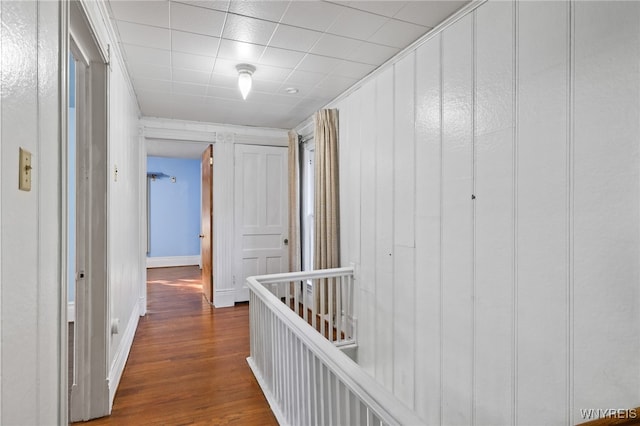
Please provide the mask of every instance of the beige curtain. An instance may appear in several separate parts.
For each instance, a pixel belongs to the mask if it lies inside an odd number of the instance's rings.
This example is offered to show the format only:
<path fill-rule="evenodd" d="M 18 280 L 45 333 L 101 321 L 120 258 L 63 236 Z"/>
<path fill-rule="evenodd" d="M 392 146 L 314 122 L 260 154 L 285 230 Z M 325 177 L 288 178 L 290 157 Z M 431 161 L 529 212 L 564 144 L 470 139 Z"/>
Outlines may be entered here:
<path fill-rule="evenodd" d="M 301 270 L 300 235 L 300 194 L 299 151 L 298 134 L 292 130 L 288 134 L 289 138 L 288 161 L 289 219 L 289 272 L 297 272 Z"/>
<path fill-rule="evenodd" d="M 314 269 L 324 269 L 340 267 L 339 240 L 339 208 L 338 153 L 338 109 L 324 109 L 317 112 L 314 117 L 315 125 L 315 192 L 314 219 L 315 223 L 314 236 Z M 323 306 L 326 313 L 328 302 L 328 297 L 326 293 L 320 296 L 320 292 L 316 292 L 316 303 L 318 310 Z M 331 303 L 335 303 L 335 291 L 333 291 L 334 299 Z M 324 303 L 319 303 L 322 297 Z"/>

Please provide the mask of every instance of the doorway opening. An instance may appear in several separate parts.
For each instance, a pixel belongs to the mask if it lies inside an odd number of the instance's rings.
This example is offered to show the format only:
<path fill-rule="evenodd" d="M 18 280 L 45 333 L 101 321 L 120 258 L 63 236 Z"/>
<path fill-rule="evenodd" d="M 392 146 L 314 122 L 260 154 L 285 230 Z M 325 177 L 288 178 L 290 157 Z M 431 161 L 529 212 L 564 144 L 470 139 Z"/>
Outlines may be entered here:
<path fill-rule="evenodd" d="M 213 268 L 212 225 L 212 185 L 211 144 L 180 142 L 180 147 L 185 148 L 181 153 L 171 147 L 173 141 L 147 140 L 146 172 L 147 178 L 147 227 L 148 231 L 147 252 L 147 268 L 162 268 L 198 265 L 202 270 L 202 274 L 210 277 L 207 283 L 203 283 L 203 294 L 209 303 L 212 299 L 212 272 Z"/>

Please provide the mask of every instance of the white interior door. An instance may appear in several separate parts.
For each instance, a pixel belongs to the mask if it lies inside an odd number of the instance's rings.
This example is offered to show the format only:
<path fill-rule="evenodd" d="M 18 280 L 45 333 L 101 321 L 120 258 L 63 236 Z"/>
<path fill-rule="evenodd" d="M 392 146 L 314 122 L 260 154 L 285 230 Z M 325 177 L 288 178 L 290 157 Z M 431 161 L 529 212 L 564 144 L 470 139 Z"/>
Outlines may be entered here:
<path fill-rule="evenodd" d="M 236 253 L 235 275 L 236 302 L 248 300 L 250 295 L 245 281 L 248 276 L 287 272 L 288 264 L 287 155 L 287 148 L 237 144 L 235 148 L 235 246 Z"/>

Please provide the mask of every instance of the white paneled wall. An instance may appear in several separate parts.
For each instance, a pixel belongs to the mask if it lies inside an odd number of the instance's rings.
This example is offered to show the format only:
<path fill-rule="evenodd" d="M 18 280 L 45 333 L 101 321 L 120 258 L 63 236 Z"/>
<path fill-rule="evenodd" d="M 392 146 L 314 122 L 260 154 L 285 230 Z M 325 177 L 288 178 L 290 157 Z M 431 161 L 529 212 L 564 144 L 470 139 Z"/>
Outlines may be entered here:
<path fill-rule="evenodd" d="M 110 354 L 110 391 L 112 401 L 132 342 L 139 316 L 140 277 L 143 266 L 140 262 L 140 254 L 144 249 L 140 244 L 140 217 L 147 213 L 141 210 L 140 197 L 144 196 L 141 190 L 140 175 L 144 173 L 140 168 L 140 150 L 138 124 L 138 106 L 118 60 L 115 56 L 111 61 L 109 77 L 110 104 L 109 155 L 110 182 L 109 187 L 109 264 L 110 310 L 111 320 L 119 322 L 119 332 L 111 335 Z"/>
<path fill-rule="evenodd" d="M 335 104 L 340 111 L 342 263 L 356 263 L 358 285 L 359 363 L 430 424 L 572 424 L 582 422 L 581 408 L 628 408 L 640 405 L 639 211 L 640 65 L 640 4 L 633 2 L 488 2 L 450 24 Z"/>
<path fill-rule="evenodd" d="M 60 56 L 59 47 L 62 42 L 59 35 L 66 31 L 64 20 L 58 18 L 65 6 L 59 2 L 31 1 L 27 2 L 0 2 L 0 285 L 0 423 L 8 425 L 37 424 L 61 424 L 66 422 L 66 416 L 60 409 L 66 396 L 62 390 L 60 333 L 62 300 L 66 306 L 66 286 L 62 285 L 59 251 L 61 246 L 60 224 L 61 162 L 61 119 L 60 98 L 62 80 L 58 79 L 61 65 L 67 61 L 66 55 Z M 32 184 L 30 192 L 18 191 L 18 154 L 20 146 L 32 153 Z"/>

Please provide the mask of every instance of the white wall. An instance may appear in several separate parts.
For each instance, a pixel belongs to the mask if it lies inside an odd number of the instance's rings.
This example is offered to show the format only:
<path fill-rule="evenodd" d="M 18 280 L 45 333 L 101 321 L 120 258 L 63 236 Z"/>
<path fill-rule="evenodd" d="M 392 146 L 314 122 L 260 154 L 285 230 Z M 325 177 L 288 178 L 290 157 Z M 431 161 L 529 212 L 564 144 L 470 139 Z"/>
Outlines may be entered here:
<path fill-rule="evenodd" d="M 359 363 L 430 424 L 572 424 L 581 422 L 580 408 L 635 408 L 640 401 L 640 349 L 638 183 L 640 12 L 640 4 L 633 2 L 495 2 L 488 2 L 437 33 L 335 104 L 340 111 L 342 264 L 356 263 L 358 270 Z"/>
<path fill-rule="evenodd" d="M 109 266 L 110 308 L 111 320 L 119 322 L 119 332 L 112 335 L 110 347 L 111 373 L 109 380 L 118 382 L 131 345 L 140 314 L 139 308 L 140 269 L 147 267 L 140 263 L 140 251 L 146 251 L 146 247 L 141 247 L 139 236 L 140 217 L 147 214 L 140 207 L 139 199 L 143 196 L 140 183 L 140 175 L 144 173 L 140 168 L 140 149 L 138 129 L 138 106 L 117 57 L 111 59 L 111 70 L 109 83 L 110 95 L 109 160 L 111 176 L 109 190 Z M 110 382 L 110 391 L 113 399 L 116 387 Z M 117 167 L 117 181 L 114 175 Z"/>
<path fill-rule="evenodd" d="M 64 7 L 57 2 L 32 1 L 28 2 L 0 2 L 0 234 L 0 424 L 63 424 L 66 414 L 59 411 L 61 398 L 66 399 L 61 390 L 60 313 L 66 302 L 66 286 L 61 276 L 60 197 L 61 190 L 60 83 L 58 78 L 61 62 L 59 55 L 60 9 Z M 18 150 L 20 146 L 32 152 L 32 190 L 28 192 L 18 191 Z M 66 52 L 61 59 L 67 61 Z"/>

